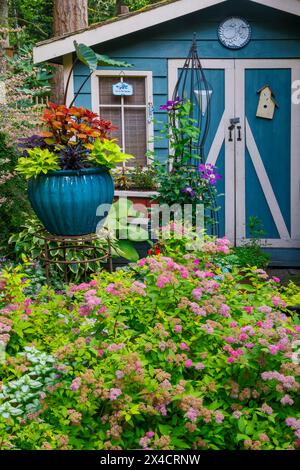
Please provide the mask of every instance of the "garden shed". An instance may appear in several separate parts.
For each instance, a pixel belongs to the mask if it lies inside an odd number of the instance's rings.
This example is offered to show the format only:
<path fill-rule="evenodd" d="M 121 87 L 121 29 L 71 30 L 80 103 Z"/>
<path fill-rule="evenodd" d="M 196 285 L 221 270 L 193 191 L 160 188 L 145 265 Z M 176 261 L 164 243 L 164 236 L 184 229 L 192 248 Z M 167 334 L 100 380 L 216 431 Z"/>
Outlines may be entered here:
<path fill-rule="evenodd" d="M 162 140 L 153 145 L 153 138 L 167 115 L 159 108 L 172 94 L 195 32 L 197 38 L 198 52 L 211 88 L 211 123 L 206 146 L 207 161 L 218 166 L 223 177 L 219 184 L 220 201 L 220 231 L 236 244 L 240 244 L 252 236 L 249 221 L 254 217 L 260 220 L 264 228 L 263 241 L 271 252 L 274 263 L 287 266 L 300 266 L 300 0 L 168 0 L 139 11 L 126 14 L 100 24 L 95 24 L 84 30 L 39 43 L 34 51 L 35 63 L 46 61 L 63 64 L 66 78 L 72 68 L 74 57 L 74 40 L 92 47 L 96 51 L 114 58 L 127 61 L 134 66 L 129 69 L 99 67 L 85 84 L 76 100 L 76 105 L 88 107 L 118 126 L 117 136 L 124 151 L 132 153 L 140 164 L 147 165 L 146 151 L 153 148 L 157 159 L 165 160 L 168 150 L 168 141 Z M 68 105 L 89 74 L 89 68 L 80 63 L 73 68 Z M 270 95 L 277 105 L 266 119 L 263 112 L 258 113 L 261 90 L 270 89 Z M 113 93 L 113 86 L 121 82 L 132 86 L 133 93 L 123 97 Z"/>

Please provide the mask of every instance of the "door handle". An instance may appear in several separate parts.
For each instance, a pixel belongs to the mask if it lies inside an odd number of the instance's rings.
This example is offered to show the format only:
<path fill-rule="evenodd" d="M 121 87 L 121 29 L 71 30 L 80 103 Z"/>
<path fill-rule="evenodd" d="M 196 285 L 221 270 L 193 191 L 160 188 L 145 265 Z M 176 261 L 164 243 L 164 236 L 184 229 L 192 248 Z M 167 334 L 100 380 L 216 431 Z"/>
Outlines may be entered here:
<path fill-rule="evenodd" d="M 229 138 L 228 140 L 229 142 L 233 142 L 233 138 L 232 134 L 235 128 L 235 125 L 232 124 L 232 125 L 228 127 L 229 133 Z"/>
<path fill-rule="evenodd" d="M 241 130 L 241 126 L 237 126 L 238 132 L 238 136 L 237 141 L 242 141 Z"/>

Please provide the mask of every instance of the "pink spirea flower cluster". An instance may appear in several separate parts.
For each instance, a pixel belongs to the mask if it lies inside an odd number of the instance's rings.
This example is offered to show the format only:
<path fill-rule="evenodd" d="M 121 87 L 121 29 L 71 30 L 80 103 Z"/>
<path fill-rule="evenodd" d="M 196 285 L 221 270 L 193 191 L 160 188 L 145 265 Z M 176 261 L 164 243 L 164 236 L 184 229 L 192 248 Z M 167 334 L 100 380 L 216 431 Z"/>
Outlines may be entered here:
<path fill-rule="evenodd" d="M 145 450 L 149 450 L 150 449 L 149 444 L 150 446 L 151 441 L 155 435 L 156 434 L 152 431 L 147 431 L 149 432 L 146 432 L 145 436 L 140 439 L 139 442 L 140 446 Z"/>
<path fill-rule="evenodd" d="M 262 412 L 267 414 L 268 415 L 272 415 L 273 411 L 272 407 L 271 407 L 265 403 L 261 406 L 261 410 Z"/>
<path fill-rule="evenodd" d="M 238 360 L 240 356 L 244 356 L 244 350 L 240 348 L 236 349 L 237 350 L 233 349 L 229 344 L 227 345 L 225 345 L 223 349 L 229 353 L 228 362 L 228 363 L 233 364 Z"/>
<path fill-rule="evenodd" d="M 117 379 L 121 379 L 123 378 L 125 374 L 124 375 L 124 371 L 121 370 L 117 370 L 116 373 L 116 377 Z"/>
<path fill-rule="evenodd" d="M 224 421 L 224 417 L 223 413 L 217 410 L 216 412 L 215 410 L 215 417 L 216 423 L 220 424 Z"/>
<path fill-rule="evenodd" d="M 185 416 L 188 419 L 192 422 L 195 423 L 197 421 L 199 414 L 198 410 L 191 407 L 186 413 Z"/>
<path fill-rule="evenodd" d="M 213 272 L 207 271 L 203 271 L 196 269 L 195 272 L 195 274 L 198 278 L 203 279 L 211 278 L 215 277 L 215 274 Z M 194 259 L 194 265 L 195 263 L 196 259 L 195 261 Z M 197 261 L 199 261 L 198 259 Z"/>
<path fill-rule="evenodd" d="M 280 399 L 281 404 L 285 406 L 286 405 L 292 406 L 294 404 L 294 400 L 288 395 L 284 395 L 281 399 L 281 401 Z"/>
<path fill-rule="evenodd" d="M 294 433 L 296 438 L 300 439 L 300 419 L 294 418 L 295 417 L 291 417 L 286 419 L 286 424 L 287 426 L 292 428 L 295 432 Z"/>
<path fill-rule="evenodd" d="M 231 314 L 230 316 L 231 308 L 229 306 L 223 303 L 222 303 L 220 308 L 219 311 L 220 315 L 221 315 L 225 318 L 230 318 Z"/>
<path fill-rule="evenodd" d="M 112 295 L 116 296 L 120 296 L 121 294 L 119 290 L 117 289 L 115 284 L 114 283 L 110 283 L 106 288 L 106 292 Z"/>
<path fill-rule="evenodd" d="M 208 242 L 204 243 L 202 247 L 203 251 L 207 253 L 211 253 L 215 254 L 219 253 L 227 255 L 230 253 L 231 246 L 231 242 L 226 238 L 220 238 L 222 239 L 218 239 L 214 242 Z"/>
<path fill-rule="evenodd" d="M 175 325 L 174 327 L 174 331 L 175 333 L 179 333 L 182 332 L 182 325 Z"/>
<path fill-rule="evenodd" d="M 130 291 L 138 294 L 142 296 L 146 296 L 146 285 L 144 283 L 137 281 L 135 281 L 130 288 Z"/>
<path fill-rule="evenodd" d="M 122 395 L 122 390 L 118 388 L 111 388 L 109 392 L 109 399 L 112 401 L 117 400 L 120 395 Z"/>
<path fill-rule="evenodd" d="M 275 307 L 280 307 L 285 308 L 286 306 L 286 302 L 285 302 L 280 298 L 282 297 L 277 296 L 273 296 L 272 299 L 272 301 Z"/>
<path fill-rule="evenodd" d="M 250 306 L 247 306 L 243 307 L 243 309 L 248 315 L 252 315 L 254 308 L 255 307 Z"/>
<path fill-rule="evenodd" d="M 298 389 L 298 384 L 294 376 L 288 375 L 290 376 L 284 376 L 286 375 L 280 373 L 277 371 L 266 371 L 261 374 L 262 379 L 266 381 L 276 380 L 282 384 L 283 388 L 288 389 L 286 390 L 293 389 Z"/>
<path fill-rule="evenodd" d="M 115 344 L 117 343 L 111 343 L 111 344 L 107 346 L 107 351 L 110 352 L 114 352 L 122 350 L 125 346 L 125 344 L 123 343 Z"/>
<path fill-rule="evenodd" d="M 70 389 L 75 392 L 75 391 L 79 390 L 79 389 L 81 385 L 81 378 L 79 377 L 73 380 L 71 384 Z"/>

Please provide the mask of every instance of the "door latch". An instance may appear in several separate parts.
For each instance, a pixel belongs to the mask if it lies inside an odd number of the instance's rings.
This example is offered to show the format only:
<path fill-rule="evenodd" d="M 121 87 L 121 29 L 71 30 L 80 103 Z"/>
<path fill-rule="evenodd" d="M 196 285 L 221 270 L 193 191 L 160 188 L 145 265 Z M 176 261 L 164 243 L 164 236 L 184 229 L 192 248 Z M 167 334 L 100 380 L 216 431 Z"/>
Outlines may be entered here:
<path fill-rule="evenodd" d="M 241 132 L 241 126 L 237 126 L 238 132 L 238 136 L 237 141 L 242 141 Z"/>
<path fill-rule="evenodd" d="M 242 140 L 241 135 L 241 126 L 237 126 L 237 124 L 240 124 L 240 118 L 236 117 L 230 119 L 230 126 L 228 127 L 229 133 L 229 142 L 233 142 L 233 132 L 236 126 L 238 130 L 238 136 L 237 140 L 240 141 Z"/>
<path fill-rule="evenodd" d="M 229 142 L 233 142 L 233 139 L 232 134 L 235 128 L 235 125 L 232 124 L 232 125 L 228 127 L 229 133 Z"/>

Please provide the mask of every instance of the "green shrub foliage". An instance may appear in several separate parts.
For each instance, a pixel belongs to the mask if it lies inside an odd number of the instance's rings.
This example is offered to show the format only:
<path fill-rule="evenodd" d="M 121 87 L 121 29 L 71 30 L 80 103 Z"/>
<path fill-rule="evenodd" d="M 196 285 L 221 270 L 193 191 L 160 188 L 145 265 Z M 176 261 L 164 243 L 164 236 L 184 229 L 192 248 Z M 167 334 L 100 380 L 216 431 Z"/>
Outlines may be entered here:
<path fill-rule="evenodd" d="M 207 240 L 190 251 L 185 251 L 183 242 L 172 238 L 156 250 L 157 254 L 141 260 L 130 269 L 110 274 L 104 272 L 97 274 L 91 282 L 67 286 L 65 291 L 55 293 L 46 286 L 36 295 L 30 295 L 30 279 L 26 279 L 21 269 L 2 271 L 0 279 L 0 341 L 3 346 L 0 374 L 0 411 L 1 449 L 262 449 L 296 449 L 300 445 L 299 382 L 299 347 L 300 321 L 287 311 L 279 291 L 278 279 L 270 277 L 260 268 L 224 269 L 231 251 L 228 240 Z"/>

